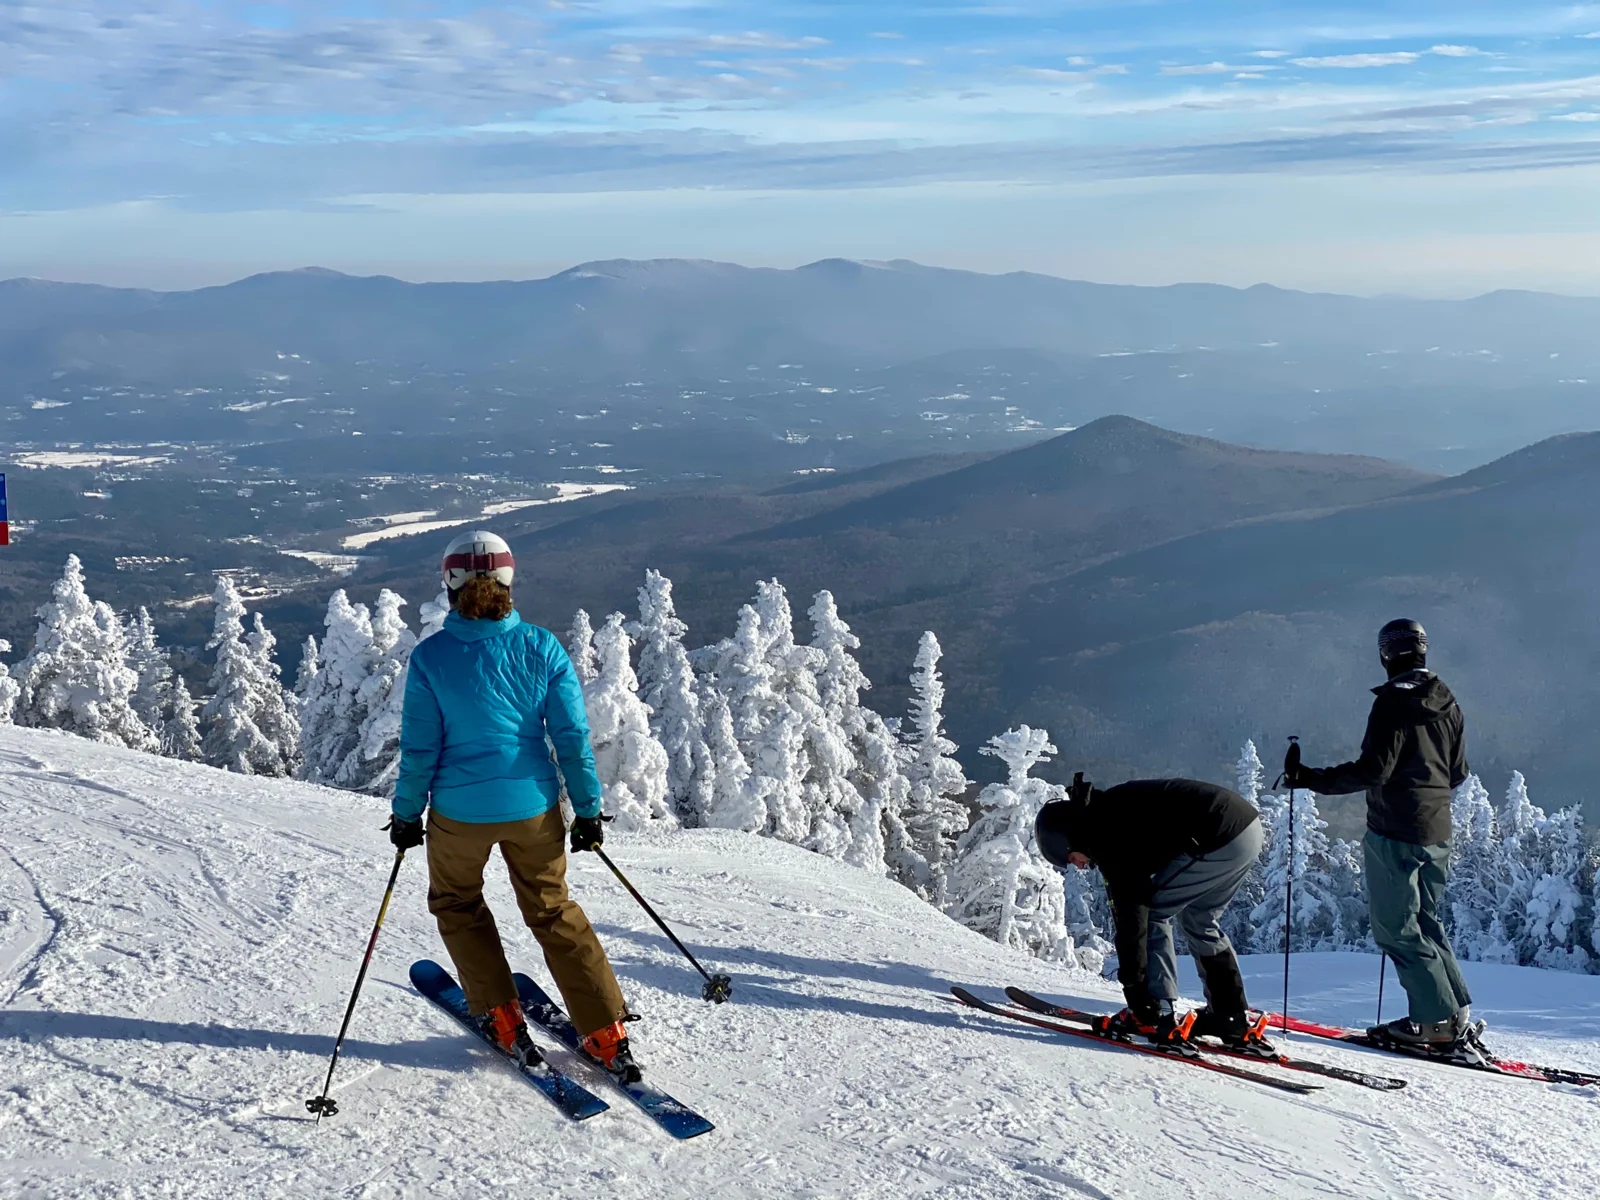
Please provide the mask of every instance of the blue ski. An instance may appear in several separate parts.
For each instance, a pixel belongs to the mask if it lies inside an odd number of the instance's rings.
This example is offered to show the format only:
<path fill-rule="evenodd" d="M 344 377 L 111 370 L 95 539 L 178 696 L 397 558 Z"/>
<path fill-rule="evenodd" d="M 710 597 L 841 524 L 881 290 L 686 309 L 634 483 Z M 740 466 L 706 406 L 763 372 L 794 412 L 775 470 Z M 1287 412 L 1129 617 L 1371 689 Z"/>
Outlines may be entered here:
<path fill-rule="evenodd" d="M 625 1084 L 613 1079 L 636 1105 L 676 1139 L 690 1139 L 715 1129 L 711 1122 L 664 1092 L 644 1082 Z M 588 1060 L 580 1046 L 580 1035 L 562 1008 L 530 977 L 519 973 L 514 976 L 526 1015 L 571 1050 Z"/>
<path fill-rule="evenodd" d="M 546 1062 L 525 1066 L 519 1063 L 485 1035 L 474 1020 L 461 987 L 443 967 L 430 960 L 421 960 L 411 965 L 410 980 L 421 994 L 451 1016 L 508 1062 L 531 1084 L 546 1096 L 571 1119 L 581 1121 L 607 1110 L 609 1106 L 587 1089 Z"/>

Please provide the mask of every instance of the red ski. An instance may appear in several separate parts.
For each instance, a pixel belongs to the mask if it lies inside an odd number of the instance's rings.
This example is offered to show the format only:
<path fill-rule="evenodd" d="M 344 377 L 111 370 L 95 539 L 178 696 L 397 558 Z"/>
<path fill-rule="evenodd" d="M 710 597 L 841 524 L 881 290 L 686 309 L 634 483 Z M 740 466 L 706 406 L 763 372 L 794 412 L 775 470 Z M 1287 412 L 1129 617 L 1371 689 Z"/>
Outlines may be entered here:
<path fill-rule="evenodd" d="M 959 986 L 950 989 L 957 1000 L 972 1008 L 1058 1033 L 1193 1066 L 1279 1090 L 1304 1095 L 1320 1090 L 1317 1085 L 1288 1081 L 1225 1063 L 1201 1057 L 1189 1057 L 1076 1026 L 1062 1024 L 985 1002 Z"/>

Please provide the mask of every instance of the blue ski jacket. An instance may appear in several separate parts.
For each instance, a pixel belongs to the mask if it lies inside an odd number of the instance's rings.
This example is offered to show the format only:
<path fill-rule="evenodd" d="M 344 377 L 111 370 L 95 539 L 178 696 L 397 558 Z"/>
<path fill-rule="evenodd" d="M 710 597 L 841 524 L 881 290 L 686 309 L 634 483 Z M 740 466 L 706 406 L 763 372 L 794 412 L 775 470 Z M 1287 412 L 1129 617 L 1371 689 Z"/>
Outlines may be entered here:
<path fill-rule="evenodd" d="M 546 742 L 553 744 L 573 807 L 578 816 L 597 816 L 601 808 L 601 788 L 595 768 L 582 689 L 567 652 L 549 630 L 523 622 L 516 612 L 501 620 L 467 620 L 452 611 L 440 632 L 418 643 L 411 655 L 404 697 L 398 778 L 392 808 L 396 816 L 417 821 L 430 803 L 441 816 L 467 823 L 513 822 L 538 816 L 559 804 L 560 782 Z"/>

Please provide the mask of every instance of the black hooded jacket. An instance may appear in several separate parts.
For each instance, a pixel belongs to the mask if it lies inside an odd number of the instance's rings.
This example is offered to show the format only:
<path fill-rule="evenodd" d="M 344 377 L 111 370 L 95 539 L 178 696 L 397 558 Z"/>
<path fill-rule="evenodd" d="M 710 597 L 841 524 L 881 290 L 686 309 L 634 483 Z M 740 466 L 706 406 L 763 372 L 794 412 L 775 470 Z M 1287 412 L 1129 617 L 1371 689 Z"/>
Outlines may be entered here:
<path fill-rule="evenodd" d="M 1225 846 L 1259 818 L 1256 809 L 1235 792 L 1207 782 L 1185 779 L 1135 780 L 1103 790 L 1094 788 L 1087 801 L 1060 801 L 1043 806 L 1036 826 L 1038 841 L 1052 859 L 1063 858 L 1067 849 L 1085 854 L 1103 874 L 1114 913 L 1120 980 L 1134 994 L 1145 990 L 1148 958 L 1149 906 L 1153 898 L 1155 876 L 1176 859 L 1202 856 Z"/>
<path fill-rule="evenodd" d="M 1323 794 L 1344 794 L 1365 790 L 1368 804 L 1367 827 L 1381 836 L 1417 845 L 1448 843 L 1451 836 L 1451 794 L 1468 776 L 1463 715 L 1450 689 L 1432 672 L 1420 669 L 1399 674 L 1377 689 L 1359 759 L 1323 769 L 1302 768 L 1294 783 Z"/>

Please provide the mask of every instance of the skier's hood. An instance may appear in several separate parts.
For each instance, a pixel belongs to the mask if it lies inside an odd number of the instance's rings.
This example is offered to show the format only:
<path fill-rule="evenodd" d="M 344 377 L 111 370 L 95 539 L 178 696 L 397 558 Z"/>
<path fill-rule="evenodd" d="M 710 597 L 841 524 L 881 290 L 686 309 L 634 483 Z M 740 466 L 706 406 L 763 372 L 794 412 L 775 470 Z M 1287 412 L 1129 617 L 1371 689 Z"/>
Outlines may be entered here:
<path fill-rule="evenodd" d="M 1438 676 L 1425 669 L 1416 669 L 1396 676 L 1372 690 L 1377 695 L 1413 714 L 1417 720 L 1426 721 L 1442 715 L 1455 707 L 1457 702 L 1451 691 Z"/>
<path fill-rule="evenodd" d="M 466 619 L 453 610 L 446 618 L 441 630 L 465 642 L 474 642 L 498 636 L 516 628 L 523 623 L 519 613 L 514 610 L 507 617 L 498 620 L 482 619 Z"/>

